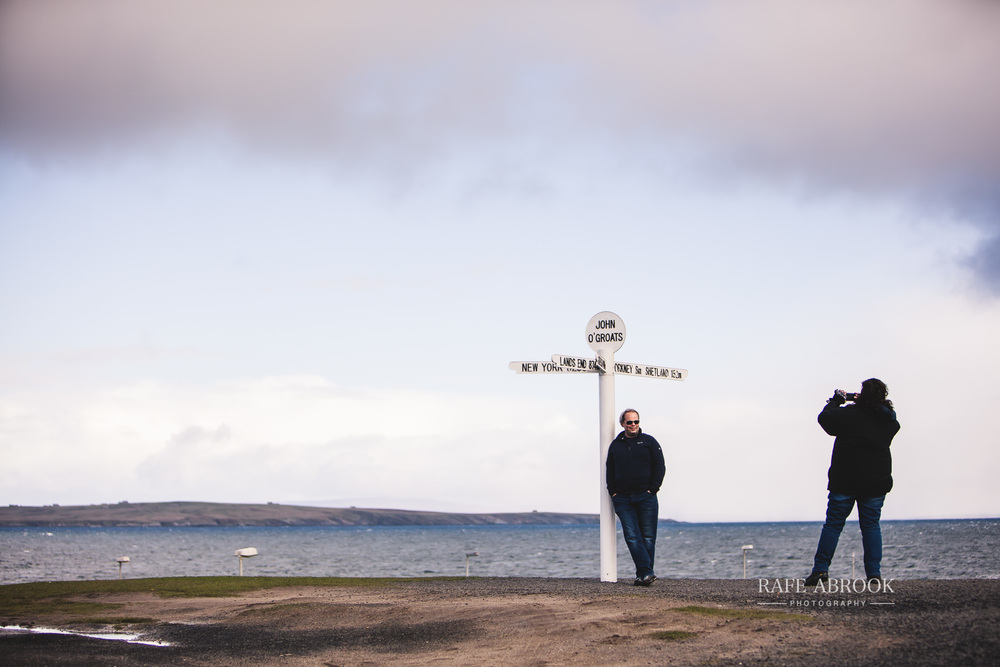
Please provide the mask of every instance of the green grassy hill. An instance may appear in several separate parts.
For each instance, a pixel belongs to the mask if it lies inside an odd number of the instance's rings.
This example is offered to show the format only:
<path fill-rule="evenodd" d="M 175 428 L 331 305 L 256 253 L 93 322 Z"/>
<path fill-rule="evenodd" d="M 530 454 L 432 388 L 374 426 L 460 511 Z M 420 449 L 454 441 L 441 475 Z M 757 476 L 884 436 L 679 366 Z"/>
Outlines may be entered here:
<path fill-rule="evenodd" d="M 468 514 L 387 509 L 329 508 L 274 504 L 236 504 L 197 502 L 124 503 L 78 506 L 16 506 L 0 507 L 0 526 L 219 526 L 316 526 L 433 525 L 512 525 L 597 524 L 599 519 L 597 514 L 571 514 L 547 512 Z"/>

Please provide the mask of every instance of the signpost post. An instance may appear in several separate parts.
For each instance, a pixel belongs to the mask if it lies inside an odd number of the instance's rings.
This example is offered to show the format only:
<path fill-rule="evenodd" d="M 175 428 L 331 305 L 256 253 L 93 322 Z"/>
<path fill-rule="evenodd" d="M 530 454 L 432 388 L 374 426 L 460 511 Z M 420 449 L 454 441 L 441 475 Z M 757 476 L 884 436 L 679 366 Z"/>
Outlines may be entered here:
<path fill-rule="evenodd" d="M 593 358 L 554 354 L 550 361 L 510 362 L 508 367 L 515 372 L 528 374 L 581 373 L 597 373 L 599 377 L 599 492 L 601 500 L 600 519 L 600 559 L 601 581 L 617 582 L 616 524 L 613 503 L 606 489 L 605 463 L 610 445 L 615 436 L 616 425 L 614 393 L 614 374 L 677 380 L 684 380 L 687 375 L 687 370 L 631 363 L 615 363 L 614 355 L 624 344 L 626 331 L 624 323 L 617 314 L 607 311 L 602 311 L 591 318 L 586 329 L 587 344 L 597 355 Z"/>
<path fill-rule="evenodd" d="M 615 426 L 614 373 L 602 372 L 599 377 L 599 445 L 600 461 L 598 480 L 601 503 L 600 512 L 600 559 L 601 581 L 617 582 L 617 559 L 615 514 L 612 500 L 606 489 L 604 466 L 610 445 L 615 436 Z M 594 315 L 587 325 L 586 336 L 588 344 L 606 368 L 614 368 L 614 353 L 623 346 L 625 338 L 625 325 L 616 314 L 605 311 Z"/>

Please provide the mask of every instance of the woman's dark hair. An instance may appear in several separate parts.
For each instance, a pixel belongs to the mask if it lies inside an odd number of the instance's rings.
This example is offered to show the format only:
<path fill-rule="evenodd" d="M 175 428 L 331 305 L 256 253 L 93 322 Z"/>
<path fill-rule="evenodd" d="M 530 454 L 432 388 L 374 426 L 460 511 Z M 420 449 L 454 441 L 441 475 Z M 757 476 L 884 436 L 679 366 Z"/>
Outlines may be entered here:
<path fill-rule="evenodd" d="M 892 409 L 894 404 L 887 398 L 888 393 L 888 389 L 886 384 L 880 380 L 875 378 L 866 379 L 862 384 L 862 390 L 858 399 L 857 404 L 864 406 L 883 406 Z"/>

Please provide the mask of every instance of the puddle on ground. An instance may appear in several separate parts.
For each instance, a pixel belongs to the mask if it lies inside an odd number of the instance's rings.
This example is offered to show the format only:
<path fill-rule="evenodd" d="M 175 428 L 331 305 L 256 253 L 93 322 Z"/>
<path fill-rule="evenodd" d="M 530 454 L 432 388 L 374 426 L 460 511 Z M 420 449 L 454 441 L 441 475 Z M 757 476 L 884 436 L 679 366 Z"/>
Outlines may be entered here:
<path fill-rule="evenodd" d="M 127 643 L 154 646 L 169 646 L 169 643 L 157 640 L 145 640 L 141 634 L 133 633 L 115 632 L 99 633 L 68 630 L 35 626 L 31 627 L 17 626 L 0 626 L 0 633 L 24 633 L 47 634 L 69 635 L 103 640 L 118 641 L 123 641 Z"/>

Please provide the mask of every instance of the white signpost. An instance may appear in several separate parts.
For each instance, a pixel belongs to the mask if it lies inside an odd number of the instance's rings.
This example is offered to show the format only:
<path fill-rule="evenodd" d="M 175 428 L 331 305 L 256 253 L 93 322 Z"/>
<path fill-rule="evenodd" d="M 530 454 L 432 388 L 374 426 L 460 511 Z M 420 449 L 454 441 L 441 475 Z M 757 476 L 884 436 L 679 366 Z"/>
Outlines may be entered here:
<path fill-rule="evenodd" d="M 687 376 L 687 370 L 631 363 L 615 363 L 614 355 L 624 344 L 626 331 L 624 323 L 618 315 L 604 310 L 592 317 L 586 328 L 587 345 L 597 354 L 594 358 L 554 354 L 550 361 L 510 362 L 508 367 L 518 373 L 536 374 L 573 373 L 595 373 L 599 375 L 599 413 L 600 417 L 599 434 L 600 452 L 598 481 L 601 501 L 600 522 L 600 559 L 601 581 L 617 582 L 616 522 L 612 501 L 606 489 L 605 464 L 610 444 L 614 438 L 617 425 L 614 401 L 614 374 L 677 380 L 684 380 Z"/>

